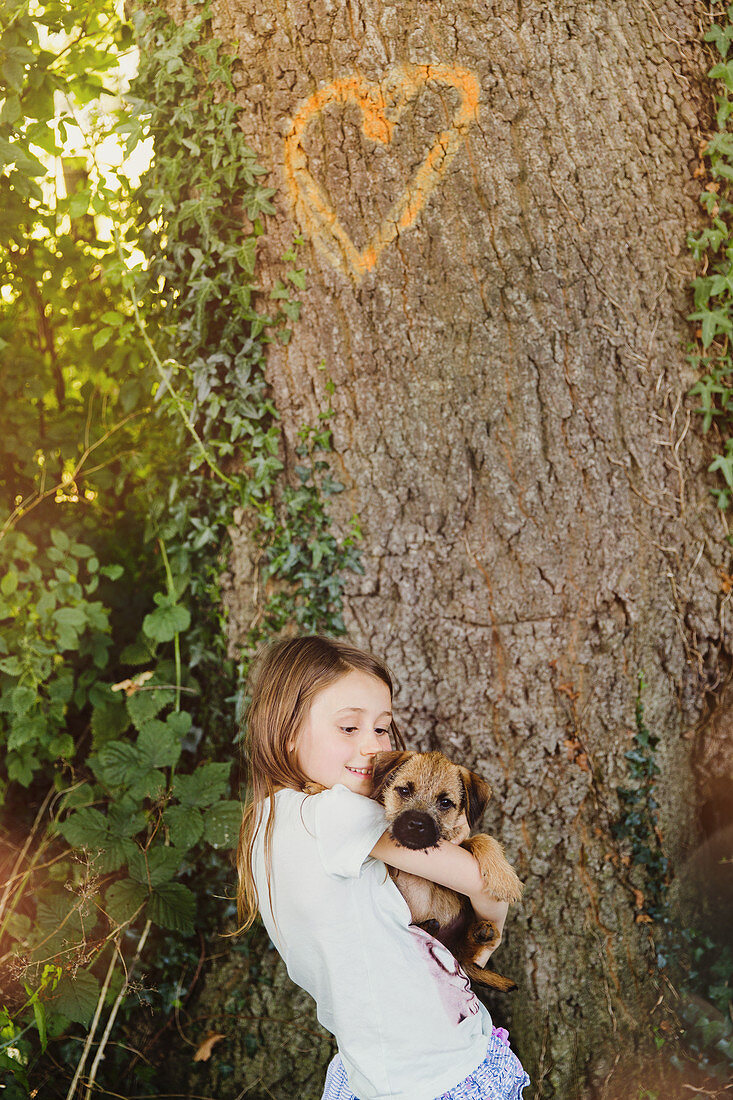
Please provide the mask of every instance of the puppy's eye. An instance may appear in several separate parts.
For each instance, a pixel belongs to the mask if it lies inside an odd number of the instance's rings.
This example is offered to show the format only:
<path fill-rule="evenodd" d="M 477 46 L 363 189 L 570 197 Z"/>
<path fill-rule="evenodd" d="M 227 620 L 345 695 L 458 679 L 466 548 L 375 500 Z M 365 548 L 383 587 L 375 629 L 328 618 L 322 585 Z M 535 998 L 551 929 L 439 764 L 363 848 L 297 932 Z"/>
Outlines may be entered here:
<path fill-rule="evenodd" d="M 409 788 L 404 786 L 399 787 L 395 787 L 395 789 L 402 797 L 406 798 L 410 796 L 411 792 Z"/>
<path fill-rule="evenodd" d="M 438 798 L 438 804 L 441 809 L 446 811 L 452 808 L 455 808 L 455 803 L 450 799 L 446 797 Z"/>

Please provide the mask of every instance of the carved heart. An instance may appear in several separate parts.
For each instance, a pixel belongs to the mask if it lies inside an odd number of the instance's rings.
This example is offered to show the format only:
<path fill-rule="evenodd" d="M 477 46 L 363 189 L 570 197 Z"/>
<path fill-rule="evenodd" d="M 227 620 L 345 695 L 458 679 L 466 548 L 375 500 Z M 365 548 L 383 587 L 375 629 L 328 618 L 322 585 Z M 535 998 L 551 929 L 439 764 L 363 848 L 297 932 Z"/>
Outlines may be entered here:
<path fill-rule="evenodd" d="M 470 71 L 443 66 L 395 66 L 379 84 L 373 84 L 356 75 L 340 79 L 314 93 L 300 108 L 292 121 L 292 128 L 285 141 L 284 166 L 298 222 L 305 233 L 336 267 L 358 280 L 375 266 L 382 251 L 398 234 L 411 226 L 449 166 L 475 115 L 479 96 L 479 83 Z M 332 103 L 354 103 L 361 111 L 363 134 L 373 142 L 391 143 L 396 125 L 406 106 L 427 82 L 439 82 L 457 89 L 461 101 L 454 115 L 451 127 L 437 135 L 425 158 L 363 250 L 359 251 L 340 222 L 326 195 L 307 168 L 307 157 L 301 143 L 307 125 L 314 115 Z"/>

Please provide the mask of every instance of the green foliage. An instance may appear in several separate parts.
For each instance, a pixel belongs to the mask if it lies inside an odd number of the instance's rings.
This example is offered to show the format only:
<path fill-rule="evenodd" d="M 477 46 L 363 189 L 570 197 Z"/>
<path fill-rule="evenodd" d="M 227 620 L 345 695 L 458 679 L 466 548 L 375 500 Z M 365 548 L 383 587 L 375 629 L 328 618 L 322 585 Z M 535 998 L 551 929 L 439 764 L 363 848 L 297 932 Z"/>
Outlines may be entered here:
<path fill-rule="evenodd" d="M 669 863 L 662 847 L 658 818 L 658 805 L 655 789 L 655 780 L 660 771 L 656 761 L 656 748 L 660 740 L 646 726 L 642 696 L 645 686 L 643 673 L 639 673 L 637 696 L 635 702 L 635 729 L 632 748 L 623 754 L 628 763 L 629 776 L 633 785 L 626 788 L 616 788 L 621 808 L 621 814 L 613 829 L 613 835 L 618 839 L 624 840 L 630 847 L 634 864 L 643 869 L 646 886 L 641 916 L 656 921 L 665 919 L 670 881 Z"/>
<path fill-rule="evenodd" d="M 257 247 L 275 196 L 237 124 L 232 78 L 235 63 L 212 36 L 206 7 L 177 27 L 154 5 L 133 14 L 142 63 L 124 104 L 117 61 L 134 41 L 113 0 L 91 0 L 81 20 L 57 0 L 11 0 L 1 11 L 0 254 L 5 286 L 0 323 L 0 401 L 8 421 L 0 442 L 0 801 L 6 800 L 0 855 L 7 872 L 0 903 L 3 957 L 22 978 L 0 1007 L 0 1067 L 12 1075 L 11 1092 L 27 1096 L 47 1045 L 54 1044 L 53 1062 L 81 1075 L 86 1057 L 74 1036 L 99 1045 L 92 1073 L 119 1087 L 126 1047 L 100 1040 L 105 1012 L 118 1029 L 135 1010 L 128 986 L 142 947 L 153 944 L 160 960 L 156 984 L 167 1012 L 179 1003 L 165 968 L 195 950 L 185 945 L 195 929 L 214 922 L 226 871 L 215 851 L 235 846 L 242 812 L 231 788 L 232 706 L 255 645 L 284 629 L 342 631 L 342 571 L 359 568 L 357 522 L 341 540 L 333 531 L 327 504 L 342 487 L 329 474 L 331 407 L 301 433 L 295 485 L 284 483 L 279 420 L 263 375 L 267 343 L 288 340 L 301 306 L 292 294 L 306 286 L 296 240 L 284 256 L 282 275 L 266 302 L 256 282 Z M 219 579 L 229 555 L 228 528 L 241 520 L 253 534 L 261 564 L 259 617 L 237 662 L 228 654 Z M 130 156 L 152 142 L 154 157 L 139 184 L 105 161 L 102 146 L 116 135 Z M 28 842 L 18 851 L 14 838 L 28 828 Z"/>

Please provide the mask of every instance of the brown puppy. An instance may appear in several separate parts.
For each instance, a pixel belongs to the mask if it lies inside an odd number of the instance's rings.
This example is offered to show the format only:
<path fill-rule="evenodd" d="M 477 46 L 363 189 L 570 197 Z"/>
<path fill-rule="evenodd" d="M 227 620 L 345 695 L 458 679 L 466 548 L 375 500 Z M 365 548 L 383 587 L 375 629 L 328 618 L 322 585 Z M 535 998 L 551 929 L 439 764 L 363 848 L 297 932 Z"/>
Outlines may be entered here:
<path fill-rule="evenodd" d="M 392 839 L 409 849 L 427 849 L 436 846 L 442 840 L 451 841 L 461 834 L 464 811 L 470 828 L 479 820 L 491 795 L 489 785 L 476 774 L 451 762 L 440 752 L 423 753 L 394 751 L 377 753 L 374 759 L 372 798 L 384 805 Z M 511 980 L 475 964 L 477 957 L 501 938 L 494 922 L 477 919 L 467 897 L 417 876 L 390 868 L 390 874 L 409 906 L 414 922 L 445 944 L 472 980 L 505 991 L 517 987 Z M 491 894 L 500 900 L 517 901 L 521 897 L 522 884 L 506 859 L 498 841 L 488 835 L 477 835 L 461 842 L 478 862 Z"/>

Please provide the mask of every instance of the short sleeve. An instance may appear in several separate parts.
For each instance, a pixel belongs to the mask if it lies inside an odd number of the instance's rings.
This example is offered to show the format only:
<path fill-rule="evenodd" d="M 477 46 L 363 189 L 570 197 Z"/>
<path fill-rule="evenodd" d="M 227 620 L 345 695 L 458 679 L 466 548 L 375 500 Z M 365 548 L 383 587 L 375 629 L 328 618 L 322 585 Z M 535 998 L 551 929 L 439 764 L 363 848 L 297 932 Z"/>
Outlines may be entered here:
<path fill-rule="evenodd" d="M 312 797 L 313 825 L 319 853 L 325 870 L 328 874 L 344 877 L 358 877 L 364 863 L 372 849 L 387 827 L 383 806 L 364 796 L 353 792 L 338 783 L 332 788 Z"/>

